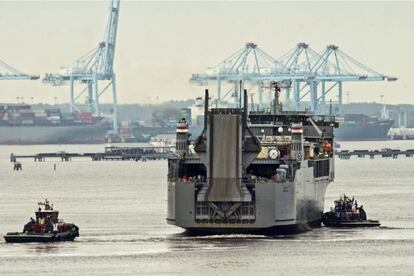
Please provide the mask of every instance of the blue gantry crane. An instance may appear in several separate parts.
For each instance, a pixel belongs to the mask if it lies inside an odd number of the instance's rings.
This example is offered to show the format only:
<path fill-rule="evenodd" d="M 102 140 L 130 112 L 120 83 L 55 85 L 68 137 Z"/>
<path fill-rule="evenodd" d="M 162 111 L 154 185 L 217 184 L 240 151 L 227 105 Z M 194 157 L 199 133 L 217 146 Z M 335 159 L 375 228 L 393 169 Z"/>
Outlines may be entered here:
<path fill-rule="evenodd" d="M 21 72 L 5 62 L 1 60 L 0 61 L 0 80 L 36 80 L 40 78 L 40 76 L 38 75 L 29 74 Z"/>
<path fill-rule="evenodd" d="M 260 50 L 261 56 L 265 57 L 266 63 L 256 61 L 250 65 L 254 68 L 249 71 L 246 60 L 251 52 L 254 62 L 257 53 L 251 49 L 259 49 L 255 43 L 247 43 L 244 48 L 219 64 L 212 73 L 208 71 L 202 74 L 194 74 L 190 80 L 203 85 L 211 81 L 217 81 L 217 96 L 220 100 L 220 82 L 229 81 L 234 83 L 251 82 L 258 83 L 259 107 L 263 107 L 263 87 L 271 87 L 270 82 L 278 81 L 284 92 L 285 104 L 289 108 L 298 110 L 305 106 L 313 112 L 321 114 L 328 112 L 326 101 L 326 94 L 336 92 L 338 112 L 342 114 L 343 94 L 343 82 L 356 81 L 394 81 L 398 78 L 384 75 L 371 69 L 342 51 L 336 45 L 328 45 L 325 50 L 319 53 L 310 48 L 308 44 L 302 42 L 287 53 L 276 59 Z M 264 69 L 259 70 L 261 64 L 265 64 Z"/>
<path fill-rule="evenodd" d="M 116 86 L 116 76 L 113 68 L 115 53 L 120 0 L 111 0 L 109 7 L 109 15 L 104 40 L 98 44 L 98 46 L 88 52 L 78 59 L 70 66 L 63 68 L 58 74 L 46 74 L 42 81 L 54 86 L 69 85 L 70 89 L 70 112 L 81 111 L 82 108 L 78 101 L 86 94 L 86 103 L 87 111 L 91 112 L 96 116 L 103 116 L 111 118 L 113 122 L 113 132 L 118 135 L 117 93 Z M 100 108 L 100 98 L 106 91 L 112 91 L 112 110 L 110 114 L 103 114 Z"/>
<path fill-rule="evenodd" d="M 230 94 L 233 98 L 234 104 L 238 105 L 240 98 L 240 93 L 247 83 L 258 89 L 258 105 L 262 107 L 264 99 L 263 100 L 264 87 L 263 82 L 271 77 L 278 69 L 282 64 L 261 49 L 255 43 L 249 42 L 245 44 L 245 46 L 225 59 L 217 65 L 209 68 L 205 73 L 192 75 L 190 82 L 202 85 L 206 85 L 210 82 L 215 82 L 217 86 L 216 101 L 221 103 Z M 222 96 L 222 83 L 225 82 L 232 84 L 230 89 Z"/>
<path fill-rule="evenodd" d="M 326 97 L 328 93 L 336 92 L 336 104 L 338 108 L 338 112 L 342 114 L 343 96 L 343 82 L 356 81 L 395 81 L 397 78 L 384 75 L 364 65 L 341 50 L 335 45 L 328 45 L 322 52 L 318 53 L 310 48 L 308 44 L 304 43 L 298 43 L 295 49 L 280 59 L 285 61 L 283 69 L 281 73 L 289 73 L 292 75 L 293 97 L 288 96 L 295 109 L 299 109 L 302 101 L 309 95 L 310 110 L 319 113 L 327 113 Z M 296 62 L 301 59 L 303 62 Z"/>

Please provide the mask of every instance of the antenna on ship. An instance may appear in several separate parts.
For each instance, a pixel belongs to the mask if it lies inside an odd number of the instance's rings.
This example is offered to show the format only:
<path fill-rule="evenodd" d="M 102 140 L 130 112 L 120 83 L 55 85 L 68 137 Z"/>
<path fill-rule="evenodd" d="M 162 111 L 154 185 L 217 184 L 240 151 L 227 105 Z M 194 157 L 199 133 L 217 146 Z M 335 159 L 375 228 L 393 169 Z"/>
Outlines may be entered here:
<path fill-rule="evenodd" d="M 279 94 L 281 90 L 277 82 L 275 80 L 273 83 L 272 81 L 272 86 L 274 89 L 274 95 L 273 112 L 274 114 L 278 114 L 281 113 L 282 109 L 282 108 L 279 97 L 281 96 Z"/>

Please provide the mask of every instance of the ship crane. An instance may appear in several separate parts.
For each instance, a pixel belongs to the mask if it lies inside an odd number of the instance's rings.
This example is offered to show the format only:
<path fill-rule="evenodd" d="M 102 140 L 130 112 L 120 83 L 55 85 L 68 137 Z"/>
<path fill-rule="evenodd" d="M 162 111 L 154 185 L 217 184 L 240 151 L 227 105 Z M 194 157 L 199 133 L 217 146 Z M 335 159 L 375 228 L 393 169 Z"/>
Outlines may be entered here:
<path fill-rule="evenodd" d="M 36 80 L 40 78 L 40 76 L 38 75 L 27 74 L 20 71 L 16 69 L 2 60 L 0 60 L 0 80 Z"/>
<path fill-rule="evenodd" d="M 104 39 L 97 47 L 87 52 L 70 66 L 62 68 L 60 72 L 56 74 L 46 74 L 42 81 L 53 86 L 69 85 L 70 89 L 70 112 L 81 111 L 81 105 L 78 103 L 80 98 L 86 94 L 87 104 L 87 111 L 91 112 L 96 116 L 103 116 L 111 118 L 113 122 L 113 132 L 118 135 L 117 98 L 116 79 L 113 67 L 114 61 L 119 11 L 120 0 L 111 0 L 109 7 L 109 16 Z M 103 114 L 100 108 L 100 99 L 105 93 L 112 92 L 112 110 L 111 114 Z"/>

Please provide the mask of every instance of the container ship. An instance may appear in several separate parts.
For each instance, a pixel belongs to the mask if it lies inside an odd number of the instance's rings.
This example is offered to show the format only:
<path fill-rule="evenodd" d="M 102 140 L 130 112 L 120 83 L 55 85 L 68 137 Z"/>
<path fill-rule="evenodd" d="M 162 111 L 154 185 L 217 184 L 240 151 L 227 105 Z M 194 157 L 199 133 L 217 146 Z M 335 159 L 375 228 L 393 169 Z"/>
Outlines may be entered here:
<path fill-rule="evenodd" d="M 90 112 L 76 112 L 72 114 L 63 114 L 60 109 L 34 109 L 29 105 L 22 104 L 20 105 L 0 105 L 0 144 L 35 144 L 78 143 L 104 143 L 106 134 L 111 126 L 109 122 L 102 117 L 93 116 Z"/>
<path fill-rule="evenodd" d="M 324 207 L 324 197 L 328 184 L 334 180 L 334 158 L 333 154 L 334 130 L 338 125 L 333 116 L 313 116 L 304 112 L 282 111 L 277 92 L 271 108 L 265 111 L 248 113 L 247 92 L 244 93 L 244 105 L 239 108 L 209 108 L 207 91 L 206 90 L 203 132 L 195 139 L 191 141 L 186 119 L 179 120 L 176 131 L 176 154 L 168 159 L 168 201 L 167 222 L 191 232 L 204 234 L 241 233 L 261 233 L 268 234 L 303 231 L 320 226 Z"/>
<path fill-rule="evenodd" d="M 370 116 L 362 114 L 345 114 L 343 122 L 340 123 L 339 128 L 335 130 L 335 136 L 337 140 L 344 141 L 350 141 L 379 140 L 386 140 L 389 138 L 387 136 L 390 129 L 394 122 L 392 119 L 390 119 L 374 116 Z"/>

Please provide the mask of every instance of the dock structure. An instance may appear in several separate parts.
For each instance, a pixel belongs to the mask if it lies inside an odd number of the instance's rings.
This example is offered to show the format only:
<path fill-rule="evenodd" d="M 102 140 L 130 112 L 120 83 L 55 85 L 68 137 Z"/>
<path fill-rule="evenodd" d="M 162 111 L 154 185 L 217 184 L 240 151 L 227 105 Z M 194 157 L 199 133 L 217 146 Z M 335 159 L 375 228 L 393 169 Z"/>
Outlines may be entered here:
<path fill-rule="evenodd" d="M 71 153 L 63 151 L 48 153 L 39 153 L 28 155 L 18 155 L 11 153 L 10 158 L 10 162 L 15 163 L 19 163 L 18 160 L 23 159 L 32 159 L 36 162 L 43 162 L 47 159 L 59 159 L 63 162 L 72 161 L 72 158 L 88 158 L 93 161 L 129 161 L 165 160 L 174 153 L 174 147 L 158 146 L 124 147 L 110 146 L 105 148 L 104 152 L 84 153 Z M 397 159 L 399 156 L 414 157 L 414 149 L 401 150 L 397 149 L 383 149 L 379 150 L 347 150 L 335 151 L 335 155 L 339 158 L 345 160 L 351 159 L 352 155 L 358 158 L 366 158 L 367 156 L 371 159 L 377 157 Z"/>
<path fill-rule="evenodd" d="M 349 159 L 353 156 L 357 156 L 359 158 L 364 158 L 368 155 L 370 159 L 374 159 L 377 155 L 384 158 L 388 158 L 397 159 L 399 156 L 412 157 L 414 156 L 414 149 L 401 150 L 397 149 L 382 149 L 380 150 L 352 150 L 354 151 L 347 150 L 343 150 L 335 152 L 336 155 L 341 159 Z"/>
<path fill-rule="evenodd" d="M 129 160 L 136 161 L 159 160 L 166 159 L 173 153 L 173 147 L 153 146 L 127 147 L 110 146 L 105 148 L 104 152 L 86 153 L 71 153 L 63 151 L 48 153 L 39 153 L 28 155 L 18 155 L 11 153 L 10 158 L 10 162 L 16 163 L 18 159 L 32 159 L 36 162 L 41 162 L 46 161 L 46 158 L 57 158 L 62 161 L 70 161 L 74 158 L 89 158 L 93 161 L 106 161 L 110 160 L 123 161 Z"/>

